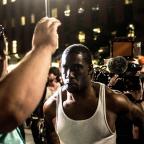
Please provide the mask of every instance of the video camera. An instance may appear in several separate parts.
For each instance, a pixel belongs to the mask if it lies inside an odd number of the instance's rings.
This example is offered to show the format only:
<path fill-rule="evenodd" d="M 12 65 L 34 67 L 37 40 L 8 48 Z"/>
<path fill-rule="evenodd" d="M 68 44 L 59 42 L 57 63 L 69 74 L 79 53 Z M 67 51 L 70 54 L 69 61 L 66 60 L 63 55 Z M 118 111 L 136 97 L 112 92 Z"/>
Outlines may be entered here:
<path fill-rule="evenodd" d="M 133 58 L 126 58 L 122 56 L 116 56 L 118 57 L 111 58 L 109 62 L 108 63 L 108 68 L 110 72 L 110 73 L 117 74 L 118 76 L 118 80 L 116 84 L 114 85 L 114 89 L 116 89 L 122 91 L 126 91 L 139 90 L 141 86 L 140 85 L 140 78 L 138 72 L 139 71 L 140 71 L 142 67 L 140 67 L 142 66 L 136 63 L 135 62 Z"/>

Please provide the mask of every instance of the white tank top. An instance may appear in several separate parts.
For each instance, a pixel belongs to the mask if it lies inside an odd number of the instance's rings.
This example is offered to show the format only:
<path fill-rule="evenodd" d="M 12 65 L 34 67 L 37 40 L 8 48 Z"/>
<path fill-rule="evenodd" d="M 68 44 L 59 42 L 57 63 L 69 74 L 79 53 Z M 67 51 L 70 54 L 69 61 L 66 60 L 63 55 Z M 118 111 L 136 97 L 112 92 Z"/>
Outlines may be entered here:
<path fill-rule="evenodd" d="M 107 122 L 106 116 L 106 112 L 105 93 L 105 85 L 101 83 L 100 82 L 100 87 L 98 104 L 97 108 L 95 112 L 90 118 L 83 120 L 74 120 L 68 117 L 64 112 L 62 105 L 62 95 L 60 90 L 58 98 L 57 106 L 56 123 L 55 128 L 61 142 L 61 144 L 116 144 L 116 134 L 115 132 L 113 133 L 110 128 Z"/>

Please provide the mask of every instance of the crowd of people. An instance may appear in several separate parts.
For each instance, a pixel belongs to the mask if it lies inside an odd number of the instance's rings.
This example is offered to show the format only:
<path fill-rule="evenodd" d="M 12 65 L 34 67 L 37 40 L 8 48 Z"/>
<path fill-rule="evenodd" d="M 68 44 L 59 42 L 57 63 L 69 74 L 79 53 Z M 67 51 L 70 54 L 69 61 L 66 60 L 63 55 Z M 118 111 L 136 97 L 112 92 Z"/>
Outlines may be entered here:
<path fill-rule="evenodd" d="M 24 144 L 25 142 L 22 124 L 26 121 L 29 121 L 29 125 L 31 129 L 34 140 L 36 144 L 144 144 L 144 107 L 143 103 L 144 97 L 144 63 L 142 58 L 138 60 L 140 68 L 134 71 L 127 66 L 134 62 L 121 57 L 115 58 L 111 63 L 110 67 L 120 68 L 119 62 L 125 61 L 124 62 L 126 66 L 121 74 L 116 68 L 113 72 L 112 70 L 113 76 L 109 79 L 108 83 L 93 78 L 94 76 L 94 68 L 92 62 L 92 54 L 87 46 L 80 44 L 73 44 L 67 47 L 63 52 L 61 58 L 61 65 L 59 68 L 51 66 L 51 58 L 57 48 L 58 42 L 58 36 L 57 29 L 61 24 L 59 20 L 55 18 L 50 18 L 44 17 L 37 23 L 33 34 L 32 43 L 32 48 L 20 62 L 15 69 L 8 73 L 7 72 L 7 56 L 5 46 L 5 40 L 4 33 L 1 33 L 0 50 L 0 77 L 1 75 L 0 84 L 0 118 L 0 143 L 5 144 Z"/>

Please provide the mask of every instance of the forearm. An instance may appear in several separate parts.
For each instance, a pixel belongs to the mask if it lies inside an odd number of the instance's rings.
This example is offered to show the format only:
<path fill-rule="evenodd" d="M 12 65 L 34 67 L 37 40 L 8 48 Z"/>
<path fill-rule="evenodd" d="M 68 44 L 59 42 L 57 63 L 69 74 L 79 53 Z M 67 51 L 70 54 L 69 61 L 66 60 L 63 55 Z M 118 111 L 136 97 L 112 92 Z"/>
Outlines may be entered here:
<path fill-rule="evenodd" d="M 35 49 L 28 54 L 24 58 L 21 62 L 17 67 L 17 68 L 7 75 L 7 77 L 0 82 L 0 106 L 3 110 L 0 114 L 1 119 L 0 121 L 0 125 L 1 131 L 6 130 L 10 130 L 17 126 L 17 124 L 21 124 L 32 112 L 34 110 L 43 94 L 43 93 L 47 79 L 47 76 L 50 65 L 52 52 L 46 47 L 44 48 Z M 2 123 L 4 122 L 5 124 L 8 119 L 9 121 L 6 127 L 6 125 Z"/>
<path fill-rule="evenodd" d="M 54 52 L 55 52 L 58 40 L 58 38 L 57 29 L 60 24 L 59 20 L 52 18 L 44 17 L 37 23 L 33 34 L 32 43 L 32 50 L 27 54 L 16 68 L 11 72 L 2 80 L 0 82 L 0 132 L 5 132 L 9 131 L 13 129 L 17 126 L 25 121 L 27 117 L 31 114 L 36 107 L 40 100 L 43 95 L 43 93 L 47 79 L 47 77 L 51 62 L 51 57 Z"/>
<path fill-rule="evenodd" d="M 144 142 L 144 125 L 142 124 L 138 125 L 138 126 L 136 130 L 136 134 L 137 138 L 141 144 L 143 144 Z M 137 134 L 137 130 L 138 128 L 138 132 Z"/>
<path fill-rule="evenodd" d="M 139 138 L 143 144 L 144 142 L 144 114 L 141 110 L 139 113 L 140 114 L 135 114 L 136 118 L 135 116 L 134 122 L 134 126 L 135 124 L 139 129 Z"/>

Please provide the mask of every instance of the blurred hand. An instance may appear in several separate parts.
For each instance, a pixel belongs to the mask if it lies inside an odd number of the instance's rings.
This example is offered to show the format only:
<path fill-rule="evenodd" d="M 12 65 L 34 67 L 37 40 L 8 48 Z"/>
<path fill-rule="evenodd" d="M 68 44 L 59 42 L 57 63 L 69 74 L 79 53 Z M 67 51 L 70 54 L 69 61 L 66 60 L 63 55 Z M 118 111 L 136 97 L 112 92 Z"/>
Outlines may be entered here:
<path fill-rule="evenodd" d="M 114 86 L 117 82 L 117 81 L 121 79 L 122 78 L 118 78 L 120 77 L 116 74 L 110 79 L 110 81 L 108 85 L 110 87 Z"/>
<path fill-rule="evenodd" d="M 57 30 L 58 28 L 61 24 L 59 20 L 55 18 L 51 18 L 45 17 L 41 19 L 37 24 L 34 31 L 32 42 L 32 48 L 36 48 L 43 47 L 49 47 L 49 49 L 53 54 L 58 46 L 58 37 Z"/>

